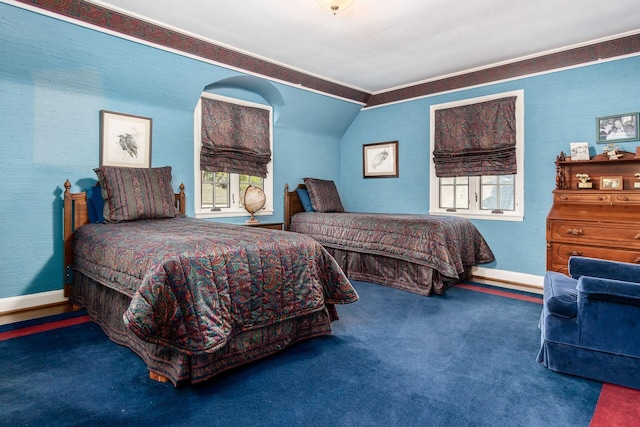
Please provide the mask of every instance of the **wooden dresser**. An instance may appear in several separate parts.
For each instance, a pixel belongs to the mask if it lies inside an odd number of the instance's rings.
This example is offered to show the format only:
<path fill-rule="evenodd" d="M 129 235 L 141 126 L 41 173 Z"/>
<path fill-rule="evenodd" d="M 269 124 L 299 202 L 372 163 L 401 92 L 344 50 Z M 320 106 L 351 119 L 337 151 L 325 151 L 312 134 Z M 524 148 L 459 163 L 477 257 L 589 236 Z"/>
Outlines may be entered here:
<path fill-rule="evenodd" d="M 610 161 L 606 155 L 597 155 L 590 160 L 573 161 L 562 153 L 556 158 L 556 188 L 553 192 L 553 204 L 547 219 L 546 237 L 547 241 L 547 270 L 568 273 L 567 263 L 570 256 L 582 256 L 636 263 L 640 263 L 640 189 L 634 189 L 634 183 L 638 181 L 633 174 L 640 173 L 640 159 L 636 159 L 634 153 L 622 153 L 624 157 Z M 604 188 L 601 177 L 621 179 L 622 187 L 618 189 Z M 588 189 L 578 188 L 579 179 L 575 175 L 587 173 L 594 188 Z"/>

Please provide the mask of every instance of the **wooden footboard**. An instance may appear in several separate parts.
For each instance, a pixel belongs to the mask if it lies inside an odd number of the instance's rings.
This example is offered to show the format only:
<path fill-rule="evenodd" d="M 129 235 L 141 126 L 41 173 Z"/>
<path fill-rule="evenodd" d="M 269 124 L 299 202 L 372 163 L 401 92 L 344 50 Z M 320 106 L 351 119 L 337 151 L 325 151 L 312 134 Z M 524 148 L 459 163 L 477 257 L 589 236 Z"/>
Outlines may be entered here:
<path fill-rule="evenodd" d="M 289 191 L 289 187 L 288 184 L 285 184 L 284 201 L 284 231 L 290 231 L 291 219 L 293 215 L 300 212 L 304 212 L 304 209 L 297 194 L 296 190 L 297 188 L 306 189 L 306 186 L 303 184 L 299 184 L 293 191 Z"/>
<path fill-rule="evenodd" d="M 72 185 L 68 179 L 64 184 L 63 225 L 64 255 L 64 269 L 65 273 L 64 288 L 64 295 L 69 296 L 69 288 L 72 282 L 71 271 L 71 267 L 73 260 L 73 231 L 89 222 L 86 192 L 72 193 L 70 191 Z M 175 205 L 179 212 L 184 215 L 186 211 L 186 197 L 184 191 L 184 184 L 179 184 L 180 192 L 175 194 Z"/>

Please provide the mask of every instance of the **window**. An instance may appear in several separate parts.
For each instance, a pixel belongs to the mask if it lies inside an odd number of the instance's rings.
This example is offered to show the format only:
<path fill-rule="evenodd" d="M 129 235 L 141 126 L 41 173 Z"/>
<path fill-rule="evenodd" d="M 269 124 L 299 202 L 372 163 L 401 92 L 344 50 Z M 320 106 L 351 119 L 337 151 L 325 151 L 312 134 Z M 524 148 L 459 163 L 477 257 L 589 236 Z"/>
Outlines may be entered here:
<path fill-rule="evenodd" d="M 201 169 L 200 156 L 202 141 L 202 102 L 198 101 L 194 115 L 194 153 L 195 187 L 194 197 L 196 217 L 206 218 L 223 217 L 246 216 L 248 212 L 241 206 L 241 193 L 250 185 L 260 187 L 265 193 L 267 200 L 264 208 L 255 215 L 269 215 L 273 213 L 273 184 L 272 180 L 273 170 L 272 166 L 273 160 L 267 165 L 267 178 L 235 173 L 206 171 Z M 273 151 L 271 122 L 272 112 L 271 107 L 207 93 L 202 93 L 203 97 L 245 106 L 264 109 L 269 112 L 269 131 L 271 151 Z"/>
<path fill-rule="evenodd" d="M 517 173 L 509 175 L 464 176 L 448 177 L 436 177 L 433 156 L 430 155 L 430 213 L 464 216 L 469 218 L 502 220 L 511 221 L 522 221 L 524 216 L 524 94 L 522 90 L 510 92 L 431 106 L 430 115 L 430 153 L 434 153 L 435 127 L 435 112 L 440 109 L 446 109 L 509 97 L 516 97 L 515 107 L 516 127 L 516 153 Z"/>

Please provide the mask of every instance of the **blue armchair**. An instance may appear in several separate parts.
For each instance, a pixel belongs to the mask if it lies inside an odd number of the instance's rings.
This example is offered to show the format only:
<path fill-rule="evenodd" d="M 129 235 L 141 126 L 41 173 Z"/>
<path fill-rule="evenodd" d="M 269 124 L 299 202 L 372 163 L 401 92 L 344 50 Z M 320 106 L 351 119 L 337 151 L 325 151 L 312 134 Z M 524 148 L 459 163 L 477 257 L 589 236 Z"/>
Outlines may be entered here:
<path fill-rule="evenodd" d="M 547 272 L 544 281 L 544 303 L 539 325 L 541 332 L 541 346 L 537 360 L 550 370 L 640 389 L 640 265 L 582 257 L 570 257 L 569 262 L 570 277 L 556 272 Z"/>

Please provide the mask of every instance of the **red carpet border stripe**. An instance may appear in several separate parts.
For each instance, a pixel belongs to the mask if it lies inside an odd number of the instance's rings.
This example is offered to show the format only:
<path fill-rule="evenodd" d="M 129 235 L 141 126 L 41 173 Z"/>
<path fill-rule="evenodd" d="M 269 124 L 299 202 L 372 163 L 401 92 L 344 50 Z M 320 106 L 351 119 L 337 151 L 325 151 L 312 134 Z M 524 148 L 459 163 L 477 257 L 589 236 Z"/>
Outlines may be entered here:
<path fill-rule="evenodd" d="M 613 384 L 604 383 L 600 396 L 596 405 L 595 412 L 589 427 L 618 427 L 640 425 L 640 390 L 633 389 Z"/>
<path fill-rule="evenodd" d="M 510 298 L 540 304 L 542 304 L 542 297 L 534 297 L 526 295 L 505 291 L 479 286 L 464 283 L 456 284 L 456 287 L 469 290 Z"/>
<path fill-rule="evenodd" d="M 81 316 L 52 322 L 49 322 L 41 324 L 0 333 L 0 341 L 4 341 L 9 339 L 16 338 L 28 335 L 52 330 L 56 329 L 90 322 L 88 315 Z"/>

